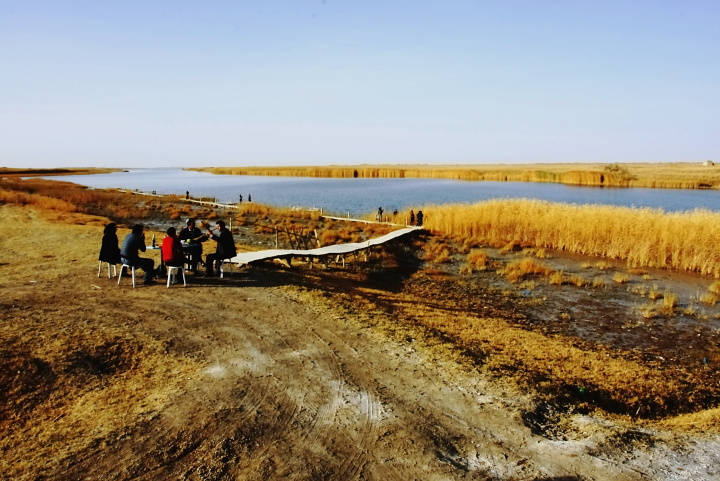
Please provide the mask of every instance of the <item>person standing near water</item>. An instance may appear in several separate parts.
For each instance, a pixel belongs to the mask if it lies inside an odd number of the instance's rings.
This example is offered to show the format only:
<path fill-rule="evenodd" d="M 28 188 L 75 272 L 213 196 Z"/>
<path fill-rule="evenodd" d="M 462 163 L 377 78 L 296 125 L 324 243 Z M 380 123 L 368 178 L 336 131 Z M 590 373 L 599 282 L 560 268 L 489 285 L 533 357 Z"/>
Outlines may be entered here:
<path fill-rule="evenodd" d="M 189 192 L 190 191 L 186 190 L 186 194 L 185 199 L 188 200 L 189 200 Z"/>
<path fill-rule="evenodd" d="M 409 216 L 409 225 L 414 225 L 415 223 L 415 214 L 413 210 L 411 210 Z"/>
<path fill-rule="evenodd" d="M 376 218 L 378 222 L 382 222 L 382 219 L 383 211 L 382 207 L 378 207 L 377 215 Z"/>
<path fill-rule="evenodd" d="M 248 202 L 252 202 L 252 199 L 251 194 L 248 194 Z"/>
<path fill-rule="evenodd" d="M 239 194 L 239 203 L 242 203 L 243 202 L 243 198 L 242 194 Z"/>
<path fill-rule="evenodd" d="M 419 210 L 417 214 L 417 226 L 421 226 L 423 225 L 423 221 L 424 215 L 422 211 L 423 210 Z"/>

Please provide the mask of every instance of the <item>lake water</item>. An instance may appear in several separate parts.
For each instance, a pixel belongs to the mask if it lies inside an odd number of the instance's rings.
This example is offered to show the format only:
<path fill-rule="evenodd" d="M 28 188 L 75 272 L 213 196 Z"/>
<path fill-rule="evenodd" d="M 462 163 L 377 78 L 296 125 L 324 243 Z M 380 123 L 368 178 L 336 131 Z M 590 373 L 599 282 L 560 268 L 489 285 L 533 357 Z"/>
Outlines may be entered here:
<path fill-rule="evenodd" d="M 360 179 L 216 175 L 202 172 L 184 171 L 180 169 L 135 169 L 130 171 L 104 174 L 51 177 L 56 180 L 64 180 L 98 188 L 121 188 L 166 194 L 184 194 L 187 189 L 193 197 L 214 197 L 220 202 L 235 203 L 241 193 L 245 201 L 250 193 L 254 202 L 278 206 L 319 207 L 328 212 L 357 215 L 374 212 L 381 205 L 385 211 L 427 205 L 459 202 L 468 203 L 497 198 L 530 198 L 577 204 L 606 204 L 626 206 L 659 208 L 669 211 L 680 211 L 701 208 L 720 211 L 720 191 L 696 190 L 576 187 L 562 184 L 488 181 L 474 182 L 439 179 Z"/>

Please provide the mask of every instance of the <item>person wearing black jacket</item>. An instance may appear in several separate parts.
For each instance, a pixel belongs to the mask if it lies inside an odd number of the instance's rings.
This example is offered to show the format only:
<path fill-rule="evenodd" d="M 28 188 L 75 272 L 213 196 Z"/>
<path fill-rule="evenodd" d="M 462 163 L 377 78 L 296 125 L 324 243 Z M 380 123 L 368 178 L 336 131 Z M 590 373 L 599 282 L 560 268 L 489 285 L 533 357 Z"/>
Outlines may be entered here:
<path fill-rule="evenodd" d="M 116 233 L 117 227 L 115 223 L 109 223 L 105 226 L 98 260 L 114 265 L 121 263 L 119 246 L 118 242 L 118 238 Z"/>
<path fill-rule="evenodd" d="M 209 237 L 217 242 L 216 252 L 213 254 L 208 254 L 206 257 L 206 267 L 208 276 L 213 276 L 214 272 L 213 271 L 214 267 L 219 269 L 220 262 L 225 259 L 228 259 L 236 256 L 236 250 L 232 234 L 225 226 L 225 222 L 219 219 L 216 223 L 217 234 L 212 231 L 208 232 Z M 217 266 L 213 265 L 217 262 Z"/>
<path fill-rule="evenodd" d="M 209 238 L 199 230 L 195 224 L 195 219 L 189 218 L 186 223 L 187 227 L 182 229 L 178 237 L 180 241 L 186 241 L 187 243 L 185 248 L 189 256 L 188 261 L 191 271 L 196 271 L 197 263 L 201 263 L 202 255 L 202 242 L 206 241 Z"/>

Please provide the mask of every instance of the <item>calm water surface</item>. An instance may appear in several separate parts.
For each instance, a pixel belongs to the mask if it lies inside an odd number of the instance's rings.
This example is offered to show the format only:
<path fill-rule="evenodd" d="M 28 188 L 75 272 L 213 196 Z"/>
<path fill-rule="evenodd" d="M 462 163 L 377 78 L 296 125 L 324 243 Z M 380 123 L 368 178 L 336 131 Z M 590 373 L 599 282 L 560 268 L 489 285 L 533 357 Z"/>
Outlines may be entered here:
<path fill-rule="evenodd" d="M 241 193 L 245 201 L 250 193 L 254 202 L 280 206 L 318 207 L 330 212 L 353 215 L 374 212 L 380 205 L 387 211 L 430 204 L 461 202 L 468 203 L 497 198 L 530 198 L 577 204 L 606 204 L 626 206 L 662 208 L 667 211 L 680 211 L 701 208 L 720 211 L 720 191 L 629 188 L 601 188 L 568 186 L 563 184 L 511 182 L 471 182 L 440 179 L 355 179 L 218 175 L 174 169 L 135 169 L 130 171 L 106 174 L 63 176 L 62 180 L 99 188 L 116 187 L 149 192 L 154 190 L 163 194 L 184 194 L 187 189 L 193 197 L 215 197 L 220 202 L 237 202 Z"/>

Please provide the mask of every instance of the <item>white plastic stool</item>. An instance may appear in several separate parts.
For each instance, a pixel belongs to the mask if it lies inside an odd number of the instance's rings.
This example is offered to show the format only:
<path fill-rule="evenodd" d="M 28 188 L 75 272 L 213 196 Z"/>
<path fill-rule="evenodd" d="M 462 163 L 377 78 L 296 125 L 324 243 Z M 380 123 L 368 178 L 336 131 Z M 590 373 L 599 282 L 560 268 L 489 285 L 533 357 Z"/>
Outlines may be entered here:
<path fill-rule="evenodd" d="M 111 263 L 104 261 L 99 261 L 97 277 L 100 277 L 101 270 L 103 262 L 107 263 L 108 272 L 108 276 L 109 280 L 112 277 L 117 276 L 117 273 L 116 264 L 112 264 L 113 270 L 113 274 L 111 277 L 110 266 L 111 268 Z"/>
<path fill-rule="evenodd" d="M 233 263 L 229 260 L 231 259 L 221 259 L 219 265 L 219 277 L 222 278 L 224 277 L 224 264 L 227 263 L 228 263 L 228 265 L 232 266 Z"/>
<path fill-rule="evenodd" d="M 119 287 L 120 283 L 124 269 L 126 268 L 131 271 L 133 289 L 136 285 L 135 280 L 135 267 L 126 264 L 122 264 L 118 277 L 118 285 Z"/>
<path fill-rule="evenodd" d="M 185 273 L 185 268 L 182 266 L 166 266 L 167 270 L 167 288 L 169 288 L 171 284 L 171 275 L 175 270 L 179 270 L 182 274 L 184 287 L 187 287 Z"/>

